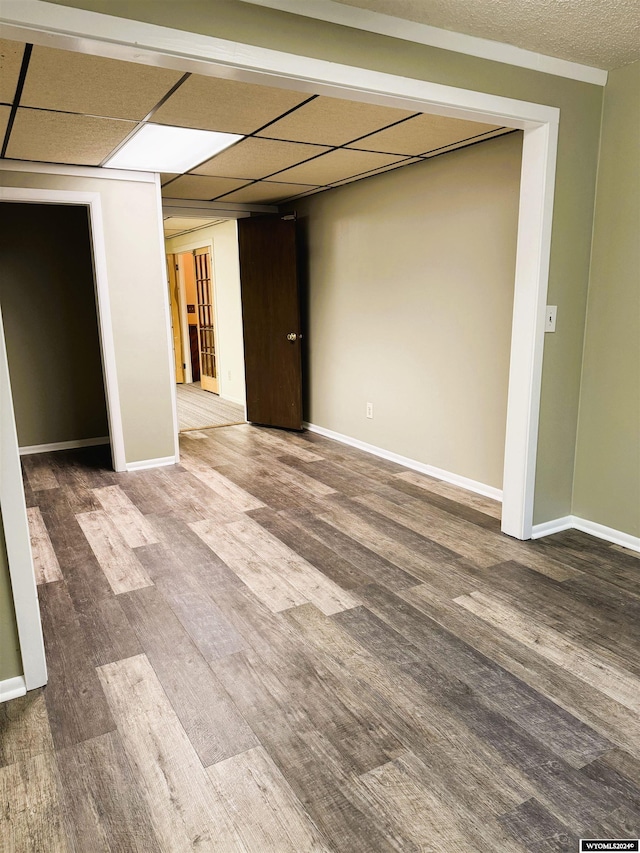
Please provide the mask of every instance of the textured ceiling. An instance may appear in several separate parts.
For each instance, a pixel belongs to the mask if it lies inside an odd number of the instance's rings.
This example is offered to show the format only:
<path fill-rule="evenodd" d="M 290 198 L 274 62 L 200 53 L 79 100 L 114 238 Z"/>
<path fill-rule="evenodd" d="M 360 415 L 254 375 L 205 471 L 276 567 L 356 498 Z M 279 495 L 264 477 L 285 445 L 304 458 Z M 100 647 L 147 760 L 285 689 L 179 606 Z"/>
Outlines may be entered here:
<path fill-rule="evenodd" d="M 180 73 L 164 69 L 38 46 L 30 47 L 0 39 L 0 136 L 4 158 L 101 167 L 126 138 L 147 122 L 238 133 L 247 137 L 183 175 L 162 174 L 163 195 L 168 198 L 259 204 L 272 204 L 403 166 L 505 132 L 506 128 L 227 80 Z"/>
<path fill-rule="evenodd" d="M 20 103 L 24 106 L 124 119 L 141 120 L 152 110 L 169 89 L 177 83 L 183 75 L 179 72 L 38 46 L 33 51 Z"/>
<path fill-rule="evenodd" d="M 613 69 L 640 59 L 640 0 L 481 0 L 357 0 L 338 0 L 344 5 L 361 8 L 452 31 L 505 43 L 540 53 L 605 69 Z"/>
<path fill-rule="evenodd" d="M 23 50 L 23 45 L 3 39 L 0 42 L 0 101 L 3 103 L 11 103 L 14 97 L 18 80 L 22 60 Z"/>

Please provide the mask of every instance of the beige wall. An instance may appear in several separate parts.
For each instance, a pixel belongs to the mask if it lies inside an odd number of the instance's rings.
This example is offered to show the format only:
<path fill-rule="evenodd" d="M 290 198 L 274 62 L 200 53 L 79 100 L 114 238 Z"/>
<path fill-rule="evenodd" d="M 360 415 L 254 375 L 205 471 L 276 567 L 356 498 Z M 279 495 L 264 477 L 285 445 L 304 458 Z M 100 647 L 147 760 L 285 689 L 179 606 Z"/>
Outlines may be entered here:
<path fill-rule="evenodd" d="M 236 220 L 229 220 L 192 233 L 170 239 L 166 242 L 167 252 L 179 252 L 186 247 L 199 247 L 213 243 L 213 263 L 220 376 L 220 396 L 243 405 L 245 400 L 244 359 L 240 281 L 237 229 Z"/>
<path fill-rule="evenodd" d="M 310 422 L 493 487 L 502 488 L 505 428 L 522 141 L 521 133 L 516 133 L 305 199 L 295 204 L 308 247 L 308 297 L 307 362 L 309 397 L 304 417 Z M 365 418 L 366 402 L 374 403 L 374 419 Z"/>
<path fill-rule="evenodd" d="M 100 193 L 104 223 L 110 303 L 126 457 L 128 463 L 171 456 L 175 454 L 172 403 L 172 387 L 166 321 L 167 288 L 158 221 L 159 212 L 155 185 L 150 183 L 3 171 L 0 175 L 0 184 L 6 186 L 58 189 Z"/>
<path fill-rule="evenodd" d="M 0 681 L 18 676 L 23 673 L 22 663 L 20 655 L 18 638 L 10 579 L 2 519 L 0 516 Z"/>
<path fill-rule="evenodd" d="M 640 61 L 610 73 L 605 98 L 583 369 L 575 477 L 573 511 L 575 515 L 640 537 Z"/>
<path fill-rule="evenodd" d="M 97 324 L 94 283 L 86 207 L 0 203 L 0 306 L 3 317 L 19 445 L 26 446 L 108 436 L 104 387 Z"/>
<path fill-rule="evenodd" d="M 578 407 L 596 175 L 603 92 L 602 87 L 456 53 L 229 0 L 183 0 L 179 3 L 150 3 L 143 0 L 55 0 L 60 3 L 317 58 L 557 107 L 561 110 L 550 270 L 549 303 L 558 305 L 559 331 L 545 340 L 534 520 L 537 524 L 571 512 Z M 563 316 L 570 319 L 560 329 Z"/>

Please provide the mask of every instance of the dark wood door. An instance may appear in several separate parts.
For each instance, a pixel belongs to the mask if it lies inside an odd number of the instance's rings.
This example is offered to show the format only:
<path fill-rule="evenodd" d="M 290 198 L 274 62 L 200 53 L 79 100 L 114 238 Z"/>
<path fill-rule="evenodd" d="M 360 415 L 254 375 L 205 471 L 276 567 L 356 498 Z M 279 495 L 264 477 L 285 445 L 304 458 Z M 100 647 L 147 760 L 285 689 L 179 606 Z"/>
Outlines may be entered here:
<path fill-rule="evenodd" d="M 253 423 L 302 430 L 302 384 L 300 323 L 296 261 L 295 220 L 272 216 L 243 218 L 238 221 L 247 404 L 247 420 Z"/>

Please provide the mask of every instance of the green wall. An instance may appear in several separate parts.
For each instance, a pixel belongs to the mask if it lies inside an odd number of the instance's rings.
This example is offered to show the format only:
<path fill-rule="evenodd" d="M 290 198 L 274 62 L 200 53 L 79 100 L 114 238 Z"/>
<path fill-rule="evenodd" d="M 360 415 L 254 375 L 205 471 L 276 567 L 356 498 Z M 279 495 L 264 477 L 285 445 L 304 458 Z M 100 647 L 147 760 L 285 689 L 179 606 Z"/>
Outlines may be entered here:
<path fill-rule="evenodd" d="M 183 0 L 179 3 L 149 2 L 138 0 L 65 0 L 64 4 L 326 60 L 558 107 L 560 116 L 557 180 L 551 253 L 549 303 L 558 305 L 558 333 L 547 336 L 543 368 L 540 429 L 534 522 L 539 523 L 571 513 L 576 433 L 597 162 L 603 92 L 602 87 L 382 36 L 251 5 L 223 0 Z"/>
<path fill-rule="evenodd" d="M 573 511 L 576 516 L 640 537 L 640 61 L 610 73 L 605 96 L 584 355 L 576 462 Z"/>
<path fill-rule="evenodd" d="M 10 203 L 0 203 L 0 306 L 3 317 L 19 446 L 28 446 L 108 436 L 108 429 L 97 320 L 87 209 L 82 206 Z"/>
<path fill-rule="evenodd" d="M 300 234 L 306 244 L 305 299 L 307 319 L 305 325 L 306 383 L 305 420 L 315 424 L 497 489 L 502 489 L 522 144 L 522 133 L 516 132 L 289 203 L 297 211 Z M 365 416 L 367 402 L 373 402 L 374 418 Z"/>

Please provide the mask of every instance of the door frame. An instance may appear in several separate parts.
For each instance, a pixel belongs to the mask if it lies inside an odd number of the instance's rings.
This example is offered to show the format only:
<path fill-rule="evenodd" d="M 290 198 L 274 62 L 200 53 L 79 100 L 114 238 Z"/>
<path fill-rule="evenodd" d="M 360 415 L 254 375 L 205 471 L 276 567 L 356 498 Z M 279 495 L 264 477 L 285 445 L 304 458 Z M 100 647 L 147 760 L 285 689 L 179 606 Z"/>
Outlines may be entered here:
<path fill-rule="evenodd" d="M 13 698 L 47 683 L 47 669 L 35 574 L 21 468 L 1 307 L 0 305 L 0 519 L 3 527 L 22 665 L 22 675 L 11 679 L 11 689 L 7 698 Z M 0 694 L 0 702 L 5 700 Z"/>
<path fill-rule="evenodd" d="M 219 346 L 218 313 L 218 301 L 217 288 L 215 285 L 215 266 L 214 243 L 212 238 L 190 242 L 181 247 L 175 253 L 176 255 L 187 254 L 192 254 L 196 249 L 208 249 L 211 266 L 211 273 L 213 286 L 214 308 L 214 336 L 216 344 L 216 349 L 218 365 L 218 372 L 221 377 L 220 370 L 221 359 Z M 184 301 L 184 309 L 186 315 L 186 290 L 181 290 L 181 297 Z M 196 312 L 198 320 L 198 336 L 200 333 L 200 327 L 198 313 Z M 220 392 L 219 396 L 224 399 Z"/>
<path fill-rule="evenodd" d="M 188 323 L 188 318 L 186 306 L 186 296 L 184 283 L 181 270 L 177 260 L 179 252 L 165 252 L 165 256 L 167 260 L 171 257 L 176 268 L 174 269 L 178 291 L 178 303 L 180 319 L 180 337 L 182 353 L 182 362 L 187 365 L 184 369 L 184 384 L 189 384 L 193 382 L 191 359 L 189 346 Z"/>
<path fill-rule="evenodd" d="M 23 670 L 24 690 L 17 690 L 13 695 L 42 686 L 47 683 L 47 672 L 36 581 L 30 542 L 30 534 L 25 502 L 8 362 L 0 307 L 0 506 L 3 523 Z M 85 206 L 88 212 L 98 328 L 113 463 L 116 470 L 126 470 L 124 442 L 109 299 L 105 244 L 100 194 L 63 190 L 1 187 L 0 202 Z"/>
<path fill-rule="evenodd" d="M 82 206 L 87 208 L 89 225 L 98 329 L 106 402 L 112 460 L 115 471 L 126 471 L 125 447 L 117 372 L 108 282 L 106 246 L 100 193 L 71 190 L 62 190 L 0 186 L 0 202 L 14 202 Z"/>
<path fill-rule="evenodd" d="M 175 256 L 184 253 L 189 253 L 199 248 L 208 248 L 210 255 L 212 267 L 212 275 L 214 282 L 215 331 L 216 339 L 217 340 L 218 364 L 222 364 L 223 356 L 221 356 L 220 342 L 220 337 L 218 333 L 218 289 L 215 285 L 216 275 L 216 267 L 215 236 L 208 239 L 203 239 L 196 241 L 191 241 L 173 252 Z M 179 279 L 180 290 L 185 315 L 186 317 L 186 292 L 184 288 L 184 282 Z M 221 391 L 219 395 L 221 399 L 227 400 L 231 402 L 238 402 L 227 397 L 222 391 L 224 384 L 223 373 L 219 370 Z M 242 404 L 244 421 L 247 421 L 246 387 L 244 397 Z M 244 352 L 243 354 L 243 370 L 244 368 Z M 236 231 L 236 243 L 237 241 L 237 229 Z"/>
<path fill-rule="evenodd" d="M 213 76 L 452 117 L 512 127 L 524 131 L 507 414 L 503 491 L 502 532 L 519 539 L 529 539 L 532 534 L 546 298 L 548 282 L 559 117 L 559 108 L 317 59 L 128 19 L 32 0 L 4 0 L 2 14 L 4 37 L 71 50 Z"/>
<path fill-rule="evenodd" d="M 184 360 L 184 353 L 183 330 L 180 290 L 174 257 L 170 252 L 165 255 L 167 275 L 167 282 L 169 293 L 172 333 L 173 331 L 172 347 L 174 354 L 174 369 L 176 373 L 175 380 L 176 384 L 184 384 L 186 381 L 186 364 Z M 176 354 L 176 334 L 174 326 L 173 307 L 173 302 L 175 298 L 177 317 L 177 329 L 179 345 L 179 352 Z M 179 356 L 181 365 L 182 379 L 179 383 L 177 368 L 175 363 L 177 354 Z M 170 258 L 173 265 L 172 269 L 170 265 Z M 173 283 L 175 290 L 172 287 Z"/>

